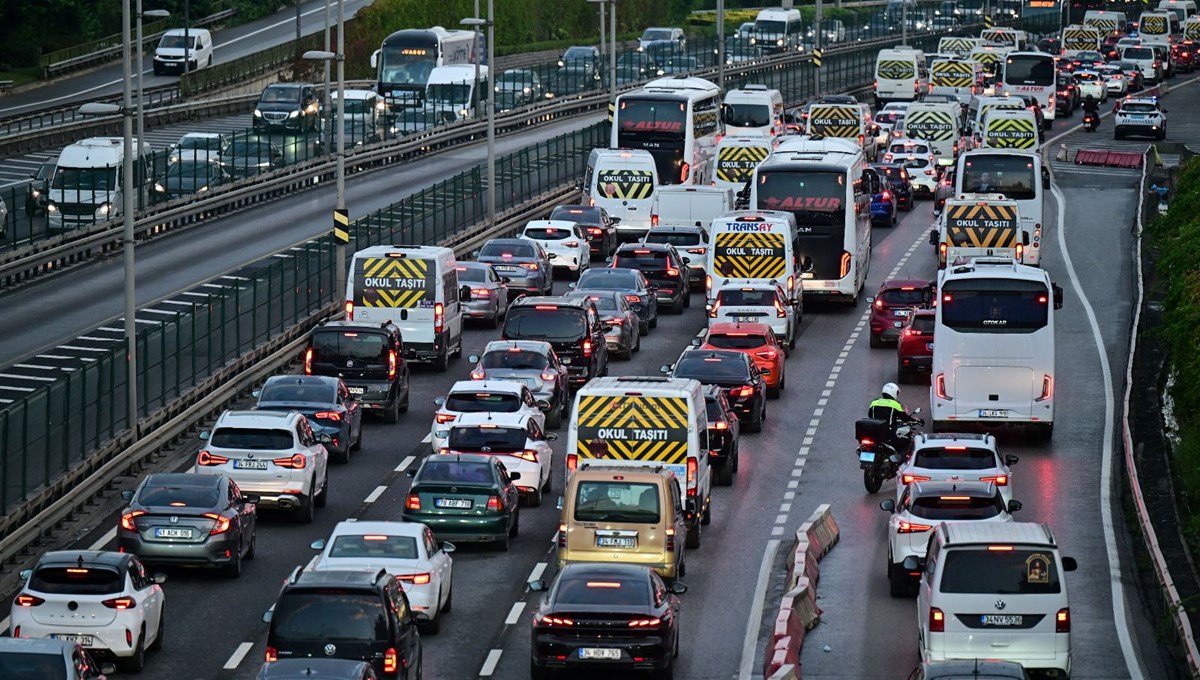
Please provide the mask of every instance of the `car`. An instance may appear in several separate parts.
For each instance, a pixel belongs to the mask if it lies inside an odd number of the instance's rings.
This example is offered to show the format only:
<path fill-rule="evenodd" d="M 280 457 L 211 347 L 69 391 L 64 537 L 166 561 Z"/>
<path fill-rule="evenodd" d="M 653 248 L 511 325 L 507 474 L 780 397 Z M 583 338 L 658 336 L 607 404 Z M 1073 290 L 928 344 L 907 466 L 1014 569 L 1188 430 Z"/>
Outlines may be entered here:
<path fill-rule="evenodd" d="M 1129 83 L 1129 87 L 1131 91 L 1140 91 L 1144 86 L 1144 75 L 1141 68 L 1136 62 L 1129 61 L 1114 62 L 1117 66 L 1126 77 Z"/>
<path fill-rule="evenodd" d="M 787 349 L 768 325 L 761 323 L 731 323 L 725 322 L 713 324 L 699 336 L 692 340 L 692 345 L 701 350 L 717 349 L 738 351 L 746 354 L 763 375 L 767 388 L 767 397 L 778 398 L 786 386 L 786 365 Z"/>
<path fill-rule="evenodd" d="M 694 56 L 672 56 L 665 59 L 662 68 L 665 74 L 684 74 L 701 69 L 701 62 Z"/>
<path fill-rule="evenodd" d="M 107 680 L 107 674 L 115 673 L 116 667 L 112 662 L 97 663 L 87 651 L 77 642 L 67 640 L 2 637 L 0 641 L 0 675 L 7 678 L 54 678 L 58 680 Z"/>
<path fill-rule="evenodd" d="M 198 435 L 205 444 L 196 457 L 192 472 L 196 474 L 225 475 L 232 479 L 244 493 L 259 495 L 258 507 L 294 512 L 299 521 L 309 524 L 315 519 L 315 507 L 324 507 L 328 499 L 328 454 L 325 444 L 331 442 L 329 435 L 316 435 L 305 416 L 295 412 L 237 411 L 229 410 L 221 414 L 211 431 L 206 429 Z"/>
<path fill-rule="evenodd" d="M 712 307 L 708 310 L 709 328 L 721 322 L 750 324 L 761 323 L 772 329 L 779 344 L 788 355 L 795 346 L 799 327 L 802 320 L 802 298 L 794 301 L 789 298 L 781 286 L 770 281 L 746 280 L 740 283 L 736 280 L 730 280 L 714 291 Z"/>
<path fill-rule="evenodd" d="M 915 156 L 928 158 L 932 162 L 936 163 L 936 155 L 932 146 L 923 140 L 906 137 L 902 137 L 891 142 L 888 146 L 882 158 L 883 163 L 893 163 L 895 158 L 906 156 Z"/>
<path fill-rule="evenodd" d="M 340 680 L 378 680 L 379 676 L 368 662 L 343 659 L 319 658 L 301 658 L 297 659 L 284 659 L 263 664 L 255 680 Z"/>
<path fill-rule="evenodd" d="M 530 591 L 544 593 L 532 618 L 530 676 L 535 680 L 548 678 L 551 671 L 564 670 L 574 674 L 585 668 L 601 668 L 607 675 L 648 670 L 657 672 L 657 677 L 672 677 L 679 651 L 681 630 L 679 596 L 687 591 L 686 585 L 677 581 L 668 586 L 651 568 L 642 565 L 573 563 L 562 567 L 551 584 L 539 579 L 529 583 Z"/>
<path fill-rule="evenodd" d="M 261 94 L 252 114 L 252 127 L 255 132 L 262 130 L 279 130 L 300 132 L 315 131 L 319 128 L 320 111 L 315 86 L 309 83 L 281 83 L 269 84 Z"/>
<path fill-rule="evenodd" d="M 682 315 L 683 309 L 690 306 L 690 259 L 680 255 L 674 246 L 661 243 L 629 243 L 620 245 L 610 261 L 613 268 L 629 268 L 641 271 L 649 281 L 653 282 L 655 295 L 659 303 L 669 305 L 672 313 Z"/>
<path fill-rule="evenodd" d="M 935 190 L 932 210 L 935 217 L 941 214 L 947 199 L 954 197 L 957 171 L 957 166 L 949 166 L 944 170 Z"/>
<path fill-rule="evenodd" d="M 285 412 L 294 411 L 304 414 L 317 435 L 327 435 L 332 439 L 327 447 L 333 460 L 342 463 L 349 463 L 351 452 L 361 447 L 362 433 L 362 413 L 363 409 L 340 378 L 329 376 L 295 375 L 279 375 L 268 378 L 262 388 L 255 391 L 257 410 Z"/>
<path fill-rule="evenodd" d="M 261 618 L 269 624 L 264 659 L 268 664 L 288 659 L 334 658 L 366 662 L 382 677 L 421 680 L 423 667 L 423 652 L 419 630 L 419 621 L 399 580 L 395 578 L 384 568 L 337 570 L 307 570 L 297 565 L 286 578 L 272 607 Z"/>
<path fill-rule="evenodd" d="M 748 39 L 754 35 L 754 21 L 740 23 L 733 36 L 739 39 Z"/>
<path fill-rule="evenodd" d="M 536 404 L 545 416 L 545 426 L 551 429 L 557 429 L 565 418 L 570 407 L 569 381 L 565 377 L 569 374 L 551 343 L 543 340 L 490 341 L 479 355 L 471 355 L 468 360 L 476 364 L 469 375 L 473 381 L 487 381 L 510 382 L 526 386 L 531 392 Z"/>
<path fill-rule="evenodd" d="M 889 183 L 883 183 L 880 190 L 872 194 L 870 212 L 872 226 L 882 226 L 893 227 L 897 222 L 897 199 L 891 188 Z"/>
<path fill-rule="evenodd" d="M 153 75 L 161 75 L 165 72 L 175 71 L 180 73 L 196 71 L 213 64 L 213 40 L 209 29 L 192 27 L 172 28 L 164 31 L 158 44 L 153 51 L 152 68 Z"/>
<path fill-rule="evenodd" d="M 505 101 L 502 109 L 518 108 L 545 98 L 545 91 L 539 75 L 536 71 L 527 69 L 510 69 L 503 72 L 497 80 L 494 86 L 497 99 Z"/>
<path fill-rule="evenodd" d="M 686 37 L 682 28 L 675 27 L 652 27 L 645 29 L 638 41 L 638 51 L 646 51 L 658 46 L 665 46 L 677 51 L 683 51 L 686 45 Z"/>
<path fill-rule="evenodd" d="M 745 422 L 748 432 L 760 432 L 767 415 L 766 380 L 749 356 L 742 352 L 727 350 L 704 350 L 690 349 L 684 351 L 674 365 L 665 365 L 659 369 L 670 377 L 695 379 L 705 385 L 716 385 L 721 387 L 738 417 Z"/>
<path fill-rule="evenodd" d="M 708 425 L 709 447 L 709 459 L 715 470 L 715 483 L 722 486 L 730 486 L 733 482 L 733 475 L 738 472 L 739 458 L 740 420 L 730 404 L 722 387 L 707 384 L 704 388 Z"/>
<path fill-rule="evenodd" d="M 898 110 L 887 110 L 877 112 L 874 117 L 874 122 L 879 130 L 876 136 L 876 143 L 878 148 L 884 148 L 892 139 L 891 132 L 896 129 L 906 116 L 906 112 Z"/>
<path fill-rule="evenodd" d="M 913 382 L 916 375 L 921 373 L 928 374 L 931 369 L 934 338 L 934 328 L 935 310 L 914 308 L 905 321 L 897 340 L 897 381 L 901 383 Z"/>
<path fill-rule="evenodd" d="M 495 543 L 501 550 L 508 551 L 511 539 L 519 533 L 519 492 L 515 482 L 520 480 L 519 473 L 509 473 L 498 458 L 484 454 L 432 455 L 423 459 L 417 469 L 410 469 L 405 473 L 413 479 L 401 515 L 404 522 L 419 522 L 429 526 L 438 541 L 453 537 L 456 541 Z"/>
<path fill-rule="evenodd" d="M 898 210 L 911 211 L 914 206 L 914 193 L 909 170 L 901 163 L 879 163 L 870 166 L 875 169 L 882 179 L 886 179 Z"/>
<path fill-rule="evenodd" d="M 219 164 L 205 160 L 200 161 L 182 160 L 168 166 L 165 173 L 153 184 L 152 201 L 165 201 L 180 197 L 206 192 L 222 183 L 226 176 Z"/>
<path fill-rule="evenodd" d="M 220 568 L 230 578 L 241 576 L 243 560 L 255 557 L 258 498 L 256 494 L 243 494 L 235 482 L 223 475 L 198 475 L 183 473 L 157 473 L 148 476 L 133 490 L 123 490 L 120 496 L 129 503 L 119 517 L 116 536 L 119 551 L 136 555 L 147 565 L 182 565 Z"/>
<path fill-rule="evenodd" d="M 593 260 L 603 261 L 610 255 L 617 245 L 616 224 L 621 220 L 609 216 L 604 208 L 586 205 L 562 205 L 554 207 L 547 219 L 554 220 L 571 221 L 583 227 Z"/>
<path fill-rule="evenodd" d="M 1166 137 L 1166 110 L 1161 108 L 1156 97 L 1130 97 L 1120 102 L 1114 113 L 1114 138 L 1119 139 L 1131 135 L 1150 136 L 1163 141 Z"/>
<path fill-rule="evenodd" d="M 642 52 L 621 52 L 617 57 L 616 72 L 617 84 L 621 85 L 663 75 L 650 56 Z"/>
<path fill-rule="evenodd" d="M 687 264 L 689 284 L 692 289 L 703 288 L 704 284 L 706 255 L 710 239 L 707 229 L 701 226 L 673 226 L 659 227 L 655 226 L 642 238 L 642 243 L 651 244 L 669 244 L 683 251 L 680 255 L 690 260 Z"/>
<path fill-rule="evenodd" d="M 1059 111 L 1065 113 L 1066 116 L 1071 116 L 1080 105 L 1080 98 L 1079 89 L 1074 80 L 1069 74 L 1060 73 L 1057 77 L 1056 105 Z"/>
<path fill-rule="evenodd" d="M 334 320 L 324 322 L 312 329 L 304 355 L 304 375 L 340 377 L 352 398 L 364 411 L 380 417 L 387 423 L 397 423 L 400 414 L 408 411 L 410 394 L 409 367 L 404 355 L 403 339 L 400 329 L 391 322 L 376 323 Z"/>
<path fill-rule="evenodd" d="M 912 574 L 903 565 L 910 556 L 923 561 L 928 544 L 928 532 L 940 523 L 973 522 L 1013 522 L 1012 514 L 1021 509 L 1020 501 L 1005 501 L 994 483 L 958 481 L 945 482 L 917 481 L 904 487 L 898 500 L 888 499 L 880 502 L 880 508 L 890 513 L 887 532 L 889 540 L 887 573 L 892 597 L 904 597 L 912 594 L 920 573 Z"/>
<path fill-rule="evenodd" d="M 1172 58 L 1175 63 L 1177 68 L 1182 72 L 1190 73 L 1195 70 L 1197 62 L 1200 58 L 1197 54 L 1197 50 L 1200 49 L 1200 43 L 1191 39 L 1186 39 L 1178 43 L 1172 45 Z"/>
<path fill-rule="evenodd" d="M 508 287 L 509 277 L 499 275 L 492 264 L 462 260 L 457 263 L 456 267 L 459 284 L 471 286 L 471 298 L 464 303 L 464 314 L 466 318 L 482 320 L 490 328 L 497 328 L 500 321 L 507 312 L 510 297 Z"/>
<path fill-rule="evenodd" d="M 1129 81 L 1119 67 L 1115 64 L 1107 64 L 1097 68 L 1097 72 L 1104 80 L 1108 95 L 1122 97 L 1126 95 L 1130 92 Z"/>
<path fill-rule="evenodd" d="M 592 70 L 574 62 L 551 73 L 546 84 L 547 98 L 553 99 L 572 95 L 576 95 L 600 88 L 604 82 L 600 71 Z"/>
<path fill-rule="evenodd" d="M 658 302 L 654 286 L 639 269 L 610 267 L 591 269 L 584 273 L 577 282 L 571 285 L 576 292 L 587 291 L 617 291 L 623 293 L 632 308 L 639 317 L 639 335 L 644 336 L 649 334 L 649 329 L 657 327 L 658 319 Z"/>
<path fill-rule="evenodd" d="M 882 282 L 875 296 L 867 298 L 867 302 L 871 304 L 870 324 L 870 347 L 875 348 L 883 347 L 886 343 L 895 342 L 899 339 L 904 323 L 911 314 L 914 307 L 919 308 L 929 307 L 932 303 L 932 288 L 929 281 L 914 279 L 891 279 Z"/>
<path fill-rule="evenodd" d="M 277 145 L 264 139 L 242 138 L 232 142 L 222 149 L 218 163 L 225 177 L 232 179 L 239 179 L 271 171 L 283 166 L 284 162 L 283 150 Z"/>
<path fill-rule="evenodd" d="M 509 279 L 508 284 L 510 300 L 520 293 L 528 293 L 534 295 L 549 295 L 552 291 L 552 270 L 548 254 L 538 243 L 518 238 L 496 238 L 488 241 L 477 251 L 472 254 L 476 261 L 491 264 L 499 275 Z"/>
<path fill-rule="evenodd" d="M 955 16 L 936 16 L 929 22 L 930 30 L 935 31 L 950 31 L 957 30 L 961 25 L 960 21 Z"/>
<path fill-rule="evenodd" d="M 913 188 L 914 196 L 923 196 L 931 199 L 936 191 L 938 180 L 938 167 L 935 161 L 931 161 L 931 156 L 897 155 L 891 161 L 904 166 L 908 172 L 910 182 Z"/>
<path fill-rule="evenodd" d="M 562 68 L 574 67 L 583 69 L 589 72 L 595 72 L 603 69 L 602 56 L 598 48 L 594 46 L 570 46 L 558 60 L 557 67 Z"/>
<path fill-rule="evenodd" d="M 1154 50 L 1160 71 L 1161 78 L 1174 78 L 1176 74 L 1175 71 L 1175 65 L 1171 57 L 1171 51 L 1168 45 L 1157 43 L 1149 46 Z"/>
<path fill-rule="evenodd" d="M 1100 52 L 1103 56 L 1106 62 L 1119 58 L 1120 54 L 1120 50 L 1117 46 L 1120 41 L 1126 39 L 1125 36 L 1118 34 L 1114 32 L 1105 36 L 1102 41 L 1100 48 Z"/>
<path fill-rule="evenodd" d="M 541 427 L 545 427 L 546 416 L 527 385 L 519 381 L 498 379 L 488 380 L 469 380 L 457 381 L 451 388 L 446 397 L 439 397 L 433 401 L 438 407 L 431 426 L 430 442 L 433 454 L 447 447 L 446 429 L 466 413 L 514 413 L 528 415 L 535 419 Z"/>
<path fill-rule="evenodd" d="M 457 121 L 457 116 L 454 111 L 442 109 L 411 109 L 400 112 L 395 118 L 390 129 L 390 138 L 400 137 Z"/>
<path fill-rule="evenodd" d="M 977 678 L 991 680 L 1029 680 L 1029 676 L 1020 663 L 991 659 L 973 659 L 969 660 L 925 661 L 911 672 L 907 680 L 960 680 L 964 678 Z"/>
<path fill-rule="evenodd" d="M 1100 51 L 1082 51 L 1077 53 L 1069 62 L 1075 72 L 1077 72 L 1081 69 L 1089 69 L 1107 62 L 1106 58 Z"/>
<path fill-rule="evenodd" d="M 544 494 L 551 492 L 553 475 L 553 452 L 549 442 L 557 439 L 557 434 L 544 432 L 541 424 L 542 418 L 525 413 L 464 413 L 454 421 L 445 425 L 439 434 L 446 443 L 439 454 L 477 453 L 498 456 L 508 473 L 519 473 L 521 482 L 517 484 L 521 500 L 531 507 L 540 507 Z"/>
<path fill-rule="evenodd" d="M 904 486 L 917 482 L 938 481 L 970 481 L 991 482 L 995 484 L 1006 502 L 1012 499 L 1013 480 L 1011 466 L 1017 464 L 1019 457 L 1014 455 L 1000 455 L 995 435 L 984 433 L 920 433 L 914 439 L 911 454 L 898 471 L 896 496 L 898 502 Z"/>
<path fill-rule="evenodd" d="M 54 174 L 57 163 L 57 159 L 51 159 L 42 162 L 36 171 L 29 176 L 31 181 L 27 184 L 25 202 L 25 213 L 31 216 L 39 212 L 45 212 L 48 201 L 48 194 L 49 184 Z"/>
<path fill-rule="evenodd" d="M 634 352 L 640 351 L 640 334 L 639 330 L 640 320 L 623 293 L 616 291 L 573 291 L 565 296 L 569 299 L 578 298 L 588 298 L 593 302 L 602 320 L 611 327 L 605 336 L 610 357 L 620 358 L 630 360 Z"/>
<path fill-rule="evenodd" d="M 173 165 L 182 161 L 205 162 L 218 160 L 222 149 L 226 147 L 228 143 L 225 135 L 221 133 L 203 132 L 190 132 L 185 134 L 174 144 L 167 149 L 167 165 Z"/>
<path fill-rule="evenodd" d="M 576 275 L 590 267 L 590 245 L 582 227 L 571 221 L 535 220 L 527 223 L 520 233 L 519 238 L 538 243 L 548 254 L 552 268 L 565 270 Z"/>
<path fill-rule="evenodd" d="M 328 539 L 318 539 L 309 546 L 320 553 L 305 569 L 309 571 L 362 570 L 383 569 L 394 579 L 401 582 L 403 590 L 425 633 L 436 634 L 440 631 L 442 614 L 450 611 L 452 604 L 453 561 L 450 555 L 456 550 L 454 544 L 435 541 L 431 530 L 424 524 L 388 521 L 342 521 L 335 525 Z"/>
<path fill-rule="evenodd" d="M 1096 100 L 1102 102 L 1107 101 L 1108 95 L 1107 79 L 1095 70 L 1081 70 L 1074 73 L 1073 77 L 1079 88 L 1081 97 L 1084 101 L 1088 96 L 1092 96 Z"/>
<path fill-rule="evenodd" d="M 608 374 L 608 354 L 605 334 L 612 328 L 600 319 L 599 312 L 589 299 L 558 297 L 524 297 L 514 301 L 500 333 L 503 340 L 542 340 L 550 343 L 563 366 L 567 368 L 567 377 L 571 384 L 580 385 L 592 378 Z"/>
<path fill-rule="evenodd" d="M 22 585 L 13 602 L 10 618 L 12 638 L 48 638 L 78 643 L 95 658 L 116 661 L 130 671 L 139 672 L 145 667 L 145 651 L 160 648 L 163 638 L 165 597 L 161 584 L 166 581 L 166 575 L 148 572 L 138 556 L 114 551 L 66 550 L 47 552 L 38 559 L 34 567 L 20 572 Z"/>

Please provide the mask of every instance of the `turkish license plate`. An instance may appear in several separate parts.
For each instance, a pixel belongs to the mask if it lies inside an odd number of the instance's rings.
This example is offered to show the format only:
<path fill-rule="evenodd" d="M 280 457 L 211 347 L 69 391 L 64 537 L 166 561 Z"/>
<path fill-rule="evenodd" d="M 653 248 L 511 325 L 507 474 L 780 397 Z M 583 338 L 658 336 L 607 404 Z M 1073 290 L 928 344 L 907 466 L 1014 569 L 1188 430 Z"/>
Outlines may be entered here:
<path fill-rule="evenodd" d="M 746 323 L 753 323 L 757 322 L 761 315 L 755 314 L 747 314 L 745 315 L 735 315 L 733 318 L 735 322 Z"/>
<path fill-rule="evenodd" d="M 498 271 L 508 273 L 515 273 L 519 271 L 521 267 L 509 266 L 498 266 L 494 268 Z"/>
<path fill-rule="evenodd" d="M 94 644 L 93 636 L 89 635 L 59 634 L 53 634 L 49 636 L 52 639 L 74 642 L 88 648 Z"/>
<path fill-rule="evenodd" d="M 347 386 L 347 389 L 350 394 L 357 395 L 361 395 L 365 394 L 365 387 L 361 387 Z"/>
<path fill-rule="evenodd" d="M 594 648 L 581 648 L 578 650 L 580 659 L 615 660 L 621 659 L 621 651 L 618 649 Z"/>
<path fill-rule="evenodd" d="M 875 453 L 870 451 L 864 451 L 860 453 L 860 462 L 873 463 L 875 459 Z"/>
<path fill-rule="evenodd" d="M 560 356 L 561 363 L 565 365 L 568 365 L 572 363 L 570 357 L 568 356 Z"/>
<path fill-rule="evenodd" d="M 981 615 L 981 623 L 986 626 L 1008 627 L 1015 626 L 1019 626 L 1023 625 L 1023 615 Z"/>
<path fill-rule="evenodd" d="M 906 309 L 902 309 L 898 310 L 894 310 L 894 315 L 898 317 L 908 317 L 910 314 L 910 310 Z"/>
<path fill-rule="evenodd" d="M 608 548 L 621 548 L 632 549 L 636 548 L 636 539 L 632 537 L 618 537 L 598 536 L 596 540 L 597 547 Z"/>
<path fill-rule="evenodd" d="M 473 506 L 473 501 L 470 499 L 435 498 L 435 507 L 453 509 L 471 509 Z"/>
<path fill-rule="evenodd" d="M 233 469 L 252 470 L 264 470 L 268 469 L 268 462 L 264 460 L 234 460 L 233 465 Z"/>
<path fill-rule="evenodd" d="M 189 528 L 163 528 L 155 528 L 154 533 L 155 537 L 160 538 L 191 538 L 192 534 L 192 530 Z"/>
<path fill-rule="evenodd" d="M 1004 409 L 979 409 L 979 417 L 984 418 L 1008 418 L 1008 410 Z"/>

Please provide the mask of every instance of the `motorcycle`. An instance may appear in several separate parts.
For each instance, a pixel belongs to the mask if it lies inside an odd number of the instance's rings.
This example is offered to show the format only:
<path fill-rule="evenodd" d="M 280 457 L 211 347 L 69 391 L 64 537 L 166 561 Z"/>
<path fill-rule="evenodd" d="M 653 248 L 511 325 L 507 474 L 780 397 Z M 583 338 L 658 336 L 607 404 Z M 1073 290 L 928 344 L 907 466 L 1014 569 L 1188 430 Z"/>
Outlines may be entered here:
<path fill-rule="evenodd" d="M 899 452 L 888 442 L 892 440 L 888 421 L 867 418 L 856 421 L 856 438 L 859 443 L 856 452 L 863 475 L 864 486 L 867 492 L 873 494 L 879 491 L 884 481 L 896 477 L 899 467 L 910 454 L 916 431 L 914 426 L 904 425 L 897 428 L 895 433 L 898 438 L 905 441 L 904 450 Z M 924 426 L 924 421 L 917 418 L 915 425 Z M 919 407 L 911 415 L 916 416 L 922 411 Z"/>
<path fill-rule="evenodd" d="M 1083 126 L 1086 132 L 1094 132 L 1098 127 L 1100 123 L 1100 119 L 1098 113 L 1090 112 L 1085 112 L 1083 120 Z"/>

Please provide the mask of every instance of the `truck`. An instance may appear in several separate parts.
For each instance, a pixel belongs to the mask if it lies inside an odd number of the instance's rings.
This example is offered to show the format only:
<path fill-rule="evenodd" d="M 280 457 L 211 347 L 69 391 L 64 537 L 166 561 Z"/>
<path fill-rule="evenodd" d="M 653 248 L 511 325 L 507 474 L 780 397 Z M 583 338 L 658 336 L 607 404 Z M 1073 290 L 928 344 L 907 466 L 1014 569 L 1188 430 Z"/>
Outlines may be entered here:
<path fill-rule="evenodd" d="M 1030 234 L 1022 227 L 1018 204 L 1001 194 L 964 193 L 946 200 L 942 214 L 930 232 L 930 243 L 937 251 L 939 269 L 944 269 L 949 264 L 966 261 L 974 257 L 994 256 L 1012 258 L 1024 264 L 1024 252 L 1030 243 Z"/>

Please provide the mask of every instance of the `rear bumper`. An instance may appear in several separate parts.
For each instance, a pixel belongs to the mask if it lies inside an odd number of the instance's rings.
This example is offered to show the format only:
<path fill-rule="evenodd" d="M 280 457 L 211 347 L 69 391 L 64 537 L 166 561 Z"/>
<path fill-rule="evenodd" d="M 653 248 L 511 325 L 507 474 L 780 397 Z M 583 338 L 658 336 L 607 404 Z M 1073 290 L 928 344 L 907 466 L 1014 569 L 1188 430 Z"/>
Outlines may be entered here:
<path fill-rule="evenodd" d="M 662 669 L 670 662 L 671 654 L 667 640 L 657 635 L 632 639 L 603 637 L 575 638 L 542 633 L 534 633 L 531 663 L 535 667 L 558 670 L 567 669 L 609 669 L 613 671 L 637 671 Z M 584 648 L 620 649 L 620 659 L 612 660 L 580 659 L 580 651 Z"/>
<path fill-rule="evenodd" d="M 405 342 L 404 349 L 404 357 L 406 361 L 414 361 L 420 363 L 430 363 L 438 360 L 447 349 L 445 337 L 437 339 L 431 343 Z"/>
<path fill-rule="evenodd" d="M 913 370 L 923 372 L 929 372 L 931 369 L 932 359 L 932 355 L 918 356 L 910 356 L 900 355 L 898 359 L 898 365 L 908 370 Z"/>
<path fill-rule="evenodd" d="M 485 517 L 462 517 L 458 516 L 446 517 L 417 514 L 402 513 L 402 521 L 424 523 L 430 528 L 438 539 L 452 539 L 456 542 L 488 542 L 500 540 L 508 535 L 508 515 Z"/>
<path fill-rule="evenodd" d="M 636 564 L 650 567 L 664 579 L 671 579 L 676 577 L 676 565 L 672 555 L 649 553 L 621 552 L 614 554 L 613 550 L 588 550 L 574 549 L 564 553 L 564 549 L 559 549 L 557 559 L 558 568 L 561 569 L 570 563 L 609 563 Z"/>
<path fill-rule="evenodd" d="M 1006 648 L 1003 655 L 1004 660 L 1017 662 L 1027 669 L 1054 669 L 1069 673 L 1071 665 L 1070 633 L 1046 633 L 1047 636 L 1054 636 L 1056 649 L 1053 653 L 1031 653 L 1016 646 Z M 925 649 L 921 649 L 923 661 L 935 661 L 979 658 L 980 654 L 967 648 L 974 636 L 968 633 L 930 633 L 932 639 L 925 642 Z"/>
<path fill-rule="evenodd" d="M 387 381 L 360 381 L 346 380 L 346 384 L 351 393 L 364 409 L 384 409 L 389 402 L 392 392 L 392 383 Z M 362 392 L 355 392 L 361 387 Z"/>
<path fill-rule="evenodd" d="M 121 551 L 136 554 L 144 563 L 151 564 L 218 567 L 232 561 L 240 549 L 237 536 L 227 534 L 225 538 L 198 543 L 185 544 L 147 541 L 129 531 L 122 530 L 118 531 L 118 545 Z"/>

